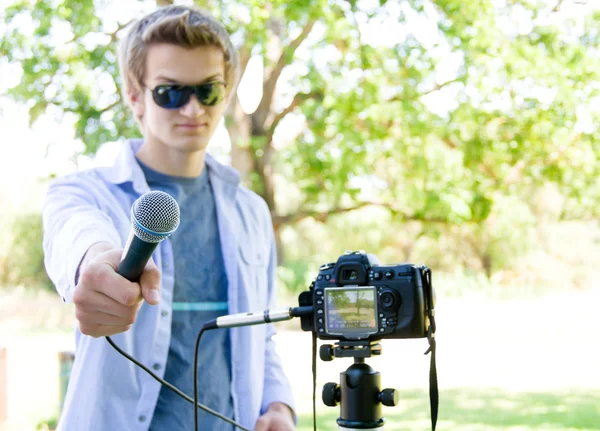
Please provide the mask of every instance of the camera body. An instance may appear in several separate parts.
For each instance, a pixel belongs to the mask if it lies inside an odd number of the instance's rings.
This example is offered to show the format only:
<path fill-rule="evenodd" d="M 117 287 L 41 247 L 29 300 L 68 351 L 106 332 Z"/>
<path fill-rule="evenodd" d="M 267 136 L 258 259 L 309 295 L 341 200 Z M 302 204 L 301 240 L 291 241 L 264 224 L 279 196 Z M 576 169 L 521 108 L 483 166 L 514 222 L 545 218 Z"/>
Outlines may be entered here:
<path fill-rule="evenodd" d="M 347 252 L 335 262 L 322 265 L 309 291 L 301 292 L 299 299 L 300 305 L 312 305 L 314 310 L 313 316 L 302 318 L 301 326 L 304 331 L 313 331 L 318 338 L 326 340 L 335 339 L 348 341 L 363 340 L 370 341 L 388 338 L 419 338 L 426 337 L 429 324 L 427 309 L 425 287 L 428 280 L 423 273 L 430 268 L 408 264 L 380 265 L 376 257 L 363 251 Z"/>

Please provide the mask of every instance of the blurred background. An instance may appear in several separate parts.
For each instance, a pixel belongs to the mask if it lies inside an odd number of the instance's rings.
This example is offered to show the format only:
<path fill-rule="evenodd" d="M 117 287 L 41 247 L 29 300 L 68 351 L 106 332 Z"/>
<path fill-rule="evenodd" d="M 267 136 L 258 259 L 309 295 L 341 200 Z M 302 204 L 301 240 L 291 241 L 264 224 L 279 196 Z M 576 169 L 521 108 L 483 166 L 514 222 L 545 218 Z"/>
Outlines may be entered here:
<path fill-rule="evenodd" d="M 600 430 L 600 350 L 598 346 L 600 281 L 600 1 L 557 0 L 222 0 L 193 2 L 208 9 L 226 24 L 240 53 L 243 76 L 235 98 L 208 150 L 238 169 L 245 183 L 269 203 L 278 243 L 280 305 L 294 305 L 324 263 L 333 262 L 347 250 L 365 250 L 378 256 L 382 263 L 426 263 L 432 270 L 437 297 L 440 403 L 438 430 Z M 0 311 L 0 430 L 53 429 L 58 417 L 73 348 L 74 309 L 57 296 L 43 269 L 41 211 L 47 181 L 54 176 L 111 162 L 123 140 L 139 134 L 121 98 L 115 46 L 130 21 L 170 1 L 104 0 L 1 0 L 0 5 Z M 383 384 L 400 390 L 400 406 L 384 409 L 388 430 L 429 429 L 427 340 L 383 340 L 383 355 L 366 361 L 382 374 Z M 311 337 L 294 321 L 281 324 L 277 339 L 281 357 L 295 388 L 301 430 L 312 430 Z M 320 387 L 351 365 L 346 358 L 318 364 L 317 403 L 319 430 L 334 430 L 339 412 L 320 403 Z"/>

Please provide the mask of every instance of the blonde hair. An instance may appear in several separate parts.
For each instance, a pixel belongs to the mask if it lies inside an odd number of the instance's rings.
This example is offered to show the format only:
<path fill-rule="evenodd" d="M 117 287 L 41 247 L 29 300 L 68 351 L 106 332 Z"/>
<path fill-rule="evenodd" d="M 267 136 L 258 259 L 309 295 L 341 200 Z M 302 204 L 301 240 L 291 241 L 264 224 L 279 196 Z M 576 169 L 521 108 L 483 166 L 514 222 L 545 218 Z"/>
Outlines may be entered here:
<path fill-rule="evenodd" d="M 155 44 L 164 43 L 172 44 L 187 48 L 211 45 L 219 48 L 224 52 L 225 72 L 225 79 L 227 86 L 227 91 L 231 92 L 237 83 L 239 72 L 239 56 L 237 50 L 233 46 L 228 33 L 223 24 L 208 12 L 192 6 L 170 5 L 159 9 L 132 23 L 126 37 L 122 39 L 119 48 L 119 63 L 122 86 L 123 99 L 128 100 L 127 94 L 130 89 L 141 90 L 146 76 L 146 59 L 149 47 Z"/>

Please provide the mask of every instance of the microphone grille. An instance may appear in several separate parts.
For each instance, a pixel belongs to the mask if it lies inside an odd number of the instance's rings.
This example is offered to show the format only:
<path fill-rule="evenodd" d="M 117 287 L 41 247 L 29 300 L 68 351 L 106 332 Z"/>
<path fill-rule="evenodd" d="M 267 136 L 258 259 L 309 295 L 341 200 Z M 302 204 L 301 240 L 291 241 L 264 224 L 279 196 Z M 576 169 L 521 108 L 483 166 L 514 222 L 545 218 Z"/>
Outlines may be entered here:
<path fill-rule="evenodd" d="M 157 243 L 166 238 L 176 230 L 180 222 L 180 209 L 175 199 L 167 193 L 160 191 L 151 191 L 139 197 L 134 203 L 131 210 L 132 222 L 132 227 L 135 235 L 143 241 L 151 243 Z"/>

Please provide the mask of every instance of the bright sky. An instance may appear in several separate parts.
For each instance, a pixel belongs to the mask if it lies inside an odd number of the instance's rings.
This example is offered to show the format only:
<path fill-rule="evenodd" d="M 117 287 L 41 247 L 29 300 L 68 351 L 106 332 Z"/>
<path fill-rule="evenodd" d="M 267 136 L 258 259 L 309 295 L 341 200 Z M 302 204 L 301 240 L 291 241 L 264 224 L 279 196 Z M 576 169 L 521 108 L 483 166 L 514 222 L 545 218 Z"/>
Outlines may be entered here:
<path fill-rule="evenodd" d="M 64 173 L 75 170 L 73 155 L 84 146 L 75 140 L 71 120 L 67 117 L 60 121 L 51 113 L 40 118 L 33 128 L 29 127 L 25 108 L 16 104 L 3 95 L 4 91 L 18 83 L 21 73 L 20 66 L 10 65 L 0 58 L 0 130 L 1 134 L 0 159 L 0 201 L 5 209 L 0 218 L 9 213 L 38 210 L 42 201 L 44 189 L 40 187 L 40 179 L 51 172 Z M 438 69 L 438 82 L 443 82 L 453 78 L 462 61 L 459 55 L 449 55 L 447 46 L 439 43 L 435 21 L 418 15 L 403 3 L 388 2 L 389 14 L 387 18 L 375 19 L 369 24 L 361 22 L 363 42 L 379 45 L 394 44 L 412 34 L 430 48 L 431 52 L 443 59 Z M 256 108 L 261 96 L 259 83 L 263 72 L 261 59 L 253 58 L 239 86 L 239 93 L 244 109 L 249 112 Z M 125 22 L 130 18 L 153 9 L 153 3 L 134 0 L 113 0 L 97 12 L 104 21 L 116 26 L 114 16 Z M 432 110 L 443 114 L 452 108 L 457 90 L 450 87 L 429 95 L 426 103 Z M 227 162 L 230 142 L 222 123 L 211 143 L 211 152 Z M 113 157 L 119 143 L 108 144 L 99 151 L 95 161 L 84 158 L 79 159 L 79 167 L 84 168 L 95 164 L 107 164 Z M 586 8 L 566 0 L 563 6 L 560 19 L 564 19 L 565 15 L 571 16 L 580 29 Z M 505 18 L 507 31 L 526 32 L 531 24 L 524 14 Z M 284 71 L 279 83 L 283 95 L 277 104 L 282 105 L 287 104 L 285 93 L 290 93 L 288 83 L 299 70 L 291 67 Z M 298 59 L 307 59 L 313 54 L 302 46 L 297 53 Z M 406 15 L 408 25 L 400 27 L 396 20 L 401 11 Z M 68 33 L 58 28 L 54 32 L 58 40 L 71 38 Z M 290 126 L 299 127 L 302 120 L 289 118 Z M 378 4 L 378 0 L 363 0 L 364 5 L 372 7 Z M 0 12 L 13 1 L 0 0 Z M 433 7 L 426 7 L 428 14 L 435 19 L 437 15 Z M 310 37 L 318 38 L 322 29 L 316 27 Z M 21 27 L 25 33 L 31 26 L 25 21 Z M 494 0 L 495 4 L 503 4 L 504 0 Z M 0 22 L 0 37 L 4 30 Z M 189 1 L 180 1 L 176 3 L 192 3 Z M 560 18 L 553 13 L 555 19 Z"/>

